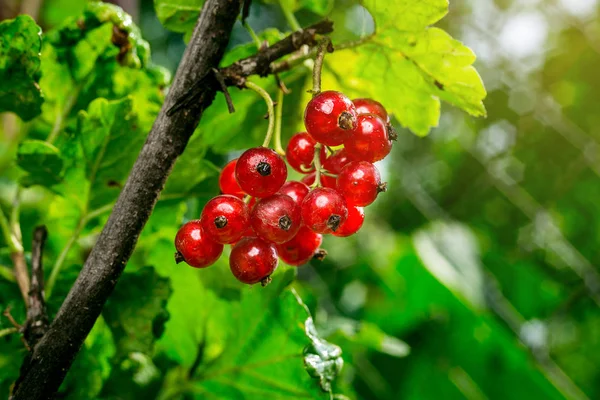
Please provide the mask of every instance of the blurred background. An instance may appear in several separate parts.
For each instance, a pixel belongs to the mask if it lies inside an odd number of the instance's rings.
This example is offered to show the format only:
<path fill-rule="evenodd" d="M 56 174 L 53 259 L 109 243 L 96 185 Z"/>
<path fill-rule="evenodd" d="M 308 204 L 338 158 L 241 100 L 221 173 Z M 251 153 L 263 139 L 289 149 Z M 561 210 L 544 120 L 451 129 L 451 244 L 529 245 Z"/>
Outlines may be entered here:
<path fill-rule="evenodd" d="M 600 399 L 600 209 L 600 6 L 597 0 L 450 0 L 450 13 L 438 25 L 473 49 L 479 58 L 475 65 L 487 88 L 487 119 L 475 119 L 444 103 L 440 125 L 422 139 L 396 125 L 400 136 L 388 160 L 380 166 L 389 189 L 367 212 L 365 227 L 352 238 L 327 237 L 323 246 L 330 252 L 325 261 L 300 268 L 296 288 L 313 313 L 319 329 L 345 350 L 346 366 L 338 384 L 363 399 Z M 134 16 L 151 47 L 154 62 L 174 72 L 185 46 L 182 35 L 165 30 L 156 16 L 152 1 L 125 0 L 116 2 Z M 85 3 L 72 0 L 45 0 L 37 7 L 39 24 L 46 30 L 81 12 Z M 277 4 L 255 1 L 248 23 L 258 32 L 268 27 L 290 30 Z M 331 16 L 340 30 L 355 31 L 353 21 L 366 21 L 358 2 L 343 0 L 332 5 Z M 387 335 L 389 343 L 377 352 L 359 340 L 349 340 L 346 332 L 376 326 Z M 218 166 L 240 153 L 218 150 L 218 144 L 206 156 Z M 0 1 L 0 18 L 10 18 L 20 11 L 16 0 Z M 287 102 L 285 112 L 290 121 L 301 112 L 301 98 Z M 232 46 L 251 40 L 239 23 L 234 30 Z M 296 16 L 302 26 L 317 20 L 316 15 L 298 12 Z M 289 138 L 302 121 L 284 123 L 284 134 Z"/>

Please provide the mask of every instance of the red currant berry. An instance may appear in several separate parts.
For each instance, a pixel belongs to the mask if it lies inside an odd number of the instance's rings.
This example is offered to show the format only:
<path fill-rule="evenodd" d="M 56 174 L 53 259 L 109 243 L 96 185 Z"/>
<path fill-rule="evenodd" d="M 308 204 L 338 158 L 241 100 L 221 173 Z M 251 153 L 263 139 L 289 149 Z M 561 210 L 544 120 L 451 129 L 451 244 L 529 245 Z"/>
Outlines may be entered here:
<path fill-rule="evenodd" d="M 320 187 L 313 190 L 306 196 L 303 202 L 301 211 L 302 213 L 302 219 L 305 225 L 317 233 L 325 234 L 334 232 L 347 220 L 348 212 L 346 202 L 342 195 L 334 189 Z"/>
<path fill-rule="evenodd" d="M 276 246 L 279 257 L 287 264 L 297 266 L 304 264 L 311 260 L 318 249 L 322 242 L 322 235 L 315 232 L 305 226 L 302 226 L 296 235 L 289 241 Z"/>
<path fill-rule="evenodd" d="M 333 174 L 339 174 L 344 166 L 351 161 L 350 157 L 345 149 L 341 149 L 328 157 L 323 164 L 323 168 L 329 172 Z"/>
<path fill-rule="evenodd" d="M 363 207 L 353 206 L 348 206 L 348 218 L 344 223 L 340 225 L 339 229 L 333 233 L 334 236 L 341 237 L 346 237 L 352 235 L 360 230 L 364 222 L 365 215 Z"/>
<path fill-rule="evenodd" d="M 286 149 L 286 159 L 289 165 L 295 170 L 302 173 L 307 173 L 315 170 L 314 166 L 312 165 L 314 157 L 314 150 L 317 143 L 308 133 L 304 132 L 295 134 L 290 140 Z M 326 155 L 325 148 L 321 146 L 320 155 L 321 160 L 325 160 Z"/>
<path fill-rule="evenodd" d="M 286 195 L 276 194 L 258 202 L 252 211 L 251 216 L 251 222 L 253 230 L 263 239 L 269 242 L 278 243 L 282 243 L 291 239 L 298 231 L 302 222 L 300 208 L 292 198 Z"/>
<path fill-rule="evenodd" d="M 240 198 L 244 198 L 245 194 L 237 182 L 235 176 L 235 167 L 238 159 L 234 159 L 225 165 L 220 174 L 219 179 L 219 186 L 222 194 L 226 194 L 233 195 Z"/>
<path fill-rule="evenodd" d="M 307 131 L 315 140 L 326 145 L 335 146 L 342 144 L 354 129 L 357 125 L 357 116 L 355 108 L 351 100 L 341 93 L 334 91 L 326 91 L 320 93 L 311 99 L 305 110 L 304 120 Z"/>
<path fill-rule="evenodd" d="M 358 115 L 365 114 L 372 114 L 376 115 L 382 119 L 386 124 L 389 124 L 390 120 L 389 116 L 386 110 L 382 104 L 372 99 L 366 98 L 360 98 L 352 100 L 355 107 Z"/>
<path fill-rule="evenodd" d="M 278 192 L 280 194 L 286 195 L 293 199 L 299 206 L 303 203 L 302 202 L 310 190 L 308 186 L 302 182 L 294 181 L 287 181 Z M 313 179 L 314 182 L 314 176 Z"/>
<path fill-rule="evenodd" d="M 324 187 L 335 189 L 337 185 L 336 184 L 336 178 L 322 174 L 321 175 L 321 179 L 320 177 L 321 185 Z M 304 178 L 300 181 L 308 186 L 309 186 L 313 185 L 315 181 L 316 174 L 317 173 L 313 172 L 304 177 Z"/>
<path fill-rule="evenodd" d="M 350 137 L 344 143 L 345 149 L 352 159 L 371 162 L 375 162 L 381 160 L 390 153 L 392 146 L 392 141 L 389 137 L 386 125 L 382 119 L 372 114 L 365 114 L 357 116 L 358 125 Z"/>
<path fill-rule="evenodd" d="M 203 229 L 213 240 L 219 243 L 226 244 L 232 243 L 237 241 L 241 238 L 250 222 L 249 210 L 247 206 L 243 201 L 236 197 L 231 195 L 219 195 L 210 200 L 205 206 L 201 214 L 201 221 Z"/>
<path fill-rule="evenodd" d="M 245 151 L 240 157 L 237 162 L 235 170 L 235 174 L 237 181 L 244 192 L 256 197 L 267 197 L 277 192 L 287 179 L 287 170 L 285 162 L 281 156 L 271 149 L 263 147 L 257 147 Z"/>
<path fill-rule="evenodd" d="M 175 258 L 177 263 L 184 261 L 189 265 L 196 268 L 203 268 L 211 265 L 221 256 L 223 249 L 223 245 L 215 242 L 206 234 L 203 232 L 200 220 L 192 220 L 183 225 L 176 234 L 175 241 L 175 246 L 177 251 Z"/>
<path fill-rule="evenodd" d="M 229 262 L 231 271 L 236 278 L 240 281 L 247 284 L 253 284 L 259 282 L 267 283 L 268 279 L 278 265 L 278 256 L 274 245 L 266 242 L 259 238 L 255 237 L 246 237 L 237 243 L 233 248 L 230 255 Z"/>
<path fill-rule="evenodd" d="M 386 183 L 382 184 L 379 172 L 373 164 L 363 161 L 356 161 L 348 164 L 344 167 L 338 176 L 337 183 L 337 188 L 342 194 L 350 205 L 362 206 L 366 206 L 372 203 L 376 198 L 379 193 L 386 190 Z"/>

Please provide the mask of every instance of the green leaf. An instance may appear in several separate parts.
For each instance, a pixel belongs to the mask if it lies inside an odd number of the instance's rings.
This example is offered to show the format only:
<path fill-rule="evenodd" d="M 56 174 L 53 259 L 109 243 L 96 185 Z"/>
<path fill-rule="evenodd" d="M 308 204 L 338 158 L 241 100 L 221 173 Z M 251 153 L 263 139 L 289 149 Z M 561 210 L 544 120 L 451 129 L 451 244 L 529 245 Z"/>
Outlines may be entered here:
<path fill-rule="evenodd" d="M 324 16 L 328 15 L 332 11 L 334 4 L 334 0 L 298 0 L 298 9 L 303 9 L 311 11 L 319 15 Z"/>
<path fill-rule="evenodd" d="M 428 28 L 447 13 L 447 0 L 380 2 L 372 0 L 364 3 L 374 17 L 376 25 L 376 33 L 353 51 L 333 55 L 328 58 L 328 65 L 333 69 L 336 83 L 344 88 L 347 93 L 355 97 L 372 97 L 383 103 L 401 124 L 420 136 L 426 135 L 432 127 L 437 126 L 440 115 L 440 99 L 456 106 L 475 116 L 486 116 L 483 102 L 486 92 L 480 77 L 472 65 L 476 58 L 471 50 L 439 28 Z"/>
<path fill-rule="evenodd" d="M 169 279 L 158 276 L 153 267 L 145 267 L 133 273 L 129 272 L 124 273 L 109 300 L 103 310 L 103 316 L 113 335 L 117 350 L 116 357 L 120 360 L 127 358 L 130 353 L 139 353 L 152 354 L 155 340 L 159 338 L 164 331 L 164 326 L 169 317 L 165 307 L 172 291 Z"/>
<path fill-rule="evenodd" d="M 21 182 L 24 186 L 41 185 L 46 187 L 50 187 L 62 181 L 64 161 L 58 149 L 54 146 L 44 141 L 36 140 L 26 140 L 19 145 L 17 156 L 17 165 L 28 173 L 22 178 Z"/>
<path fill-rule="evenodd" d="M 0 22 L 0 112 L 11 111 L 20 116 L 24 121 L 28 121 L 40 114 L 43 101 L 42 93 L 38 84 L 40 76 L 41 29 L 29 15 L 20 15 L 14 19 Z"/>
<path fill-rule="evenodd" d="M 204 2 L 204 0 L 154 0 L 154 5 L 157 16 L 161 22 L 166 28 L 175 32 L 179 32 L 183 33 L 193 30 L 198 18 L 201 9 Z"/>
<path fill-rule="evenodd" d="M 110 101 L 100 98 L 90 103 L 87 111 L 80 111 L 76 135 L 81 145 L 86 168 L 86 176 L 90 183 L 89 200 L 89 209 L 96 209 L 111 203 L 116 199 L 141 148 L 145 139 L 145 133 L 140 129 L 136 113 L 133 109 L 133 102 L 131 98 L 114 101 Z"/>

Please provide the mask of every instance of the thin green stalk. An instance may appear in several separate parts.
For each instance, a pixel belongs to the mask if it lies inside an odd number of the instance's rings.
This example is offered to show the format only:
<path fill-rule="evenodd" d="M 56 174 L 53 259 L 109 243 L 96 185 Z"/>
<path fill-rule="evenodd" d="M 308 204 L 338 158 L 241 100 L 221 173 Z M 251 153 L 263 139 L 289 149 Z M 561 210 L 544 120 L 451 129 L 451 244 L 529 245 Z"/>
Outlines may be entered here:
<path fill-rule="evenodd" d="M 15 327 L 12 327 L 10 328 L 1 329 L 0 331 L 0 338 L 18 332 L 18 329 Z"/>
<path fill-rule="evenodd" d="M 261 46 L 261 41 L 257 34 L 256 33 L 248 23 L 246 20 L 243 24 L 243 25 L 246 29 L 250 35 L 252 39 L 258 50 L 260 50 Z"/>
<path fill-rule="evenodd" d="M 313 97 L 321 92 L 321 75 L 325 54 L 328 48 L 331 44 L 331 40 L 328 38 L 324 38 L 319 44 L 317 50 L 313 71 L 313 87 L 312 91 Z"/>
<path fill-rule="evenodd" d="M 302 30 L 302 28 L 298 22 L 293 12 L 280 0 L 279 3 L 285 18 L 288 24 L 294 31 L 298 31 Z"/>
<path fill-rule="evenodd" d="M 15 236 L 12 231 L 8 220 L 3 211 L 0 208 L 0 228 L 11 253 L 19 253 L 23 252 L 23 247 L 19 240 Z"/>
<path fill-rule="evenodd" d="M 10 222 L 11 231 L 17 240 L 22 244 L 22 234 L 20 224 L 20 205 L 21 187 L 17 186 L 14 200 L 9 222 Z"/>
<path fill-rule="evenodd" d="M 85 217 L 81 217 L 79 222 L 72 235 L 59 255 L 55 263 L 52 268 L 50 276 L 47 282 L 46 289 L 46 301 L 50 298 L 55 284 L 61 269 L 67 257 L 70 250 L 77 240 L 82 230 L 85 225 Z"/>
<path fill-rule="evenodd" d="M 279 154 L 283 156 L 285 155 L 285 151 L 282 146 L 281 136 L 282 120 L 282 116 L 284 96 L 283 90 L 280 88 L 277 94 L 277 99 L 275 111 L 275 137 L 274 150 Z"/>
<path fill-rule="evenodd" d="M 14 274 L 11 268 L 3 265 L 0 265 L 0 277 L 2 277 L 7 280 L 11 282 L 16 282 Z"/>
<path fill-rule="evenodd" d="M 313 187 L 320 187 L 321 185 L 321 177 L 322 169 L 320 157 L 320 153 L 322 145 L 320 142 L 315 145 L 313 162 L 315 167 L 315 181 L 312 186 Z"/>
<path fill-rule="evenodd" d="M 247 81 L 245 85 L 248 88 L 255 91 L 257 93 L 264 99 L 267 105 L 268 113 L 268 118 L 269 122 L 266 136 L 262 146 L 265 147 L 269 147 L 274 131 L 275 118 L 274 105 L 272 98 L 270 96 L 264 89 L 250 81 Z"/>

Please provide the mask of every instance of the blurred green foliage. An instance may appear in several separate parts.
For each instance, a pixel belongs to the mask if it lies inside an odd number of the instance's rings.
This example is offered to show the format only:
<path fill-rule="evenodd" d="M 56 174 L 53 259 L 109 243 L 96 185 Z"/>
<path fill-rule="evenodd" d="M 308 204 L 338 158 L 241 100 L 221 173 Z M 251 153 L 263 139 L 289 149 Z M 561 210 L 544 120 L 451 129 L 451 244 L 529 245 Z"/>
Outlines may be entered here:
<path fill-rule="evenodd" d="M 353 97 L 372 96 L 389 108 L 400 137 L 390 157 L 379 166 L 390 190 L 368 209 L 365 227 L 353 238 L 325 238 L 328 259 L 296 269 L 281 265 L 268 288 L 243 287 L 229 274 L 226 253 L 215 266 L 199 271 L 173 263 L 173 237 L 183 221 L 197 217 L 205 201 L 217 193 L 218 168 L 243 149 L 260 144 L 266 128 L 264 102 L 254 93 L 231 88 L 236 114 L 229 115 L 222 94 L 206 112 L 184 155 L 179 159 L 123 275 L 62 386 L 61 399 L 194 399 L 331 398 L 321 389 L 330 385 L 337 398 L 392 399 L 582 399 L 599 397 L 600 286 L 597 247 L 598 122 L 595 66 L 600 60 L 598 5 L 592 0 L 498 1 L 452 0 L 449 16 L 447 1 L 254 0 L 248 21 L 261 39 L 273 43 L 295 28 L 329 17 L 336 23 L 332 39 L 338 50 L 326 57 L 322 87 L 341 90 Z M 0 23 L 0 78 L 0 100 L 0 111 L 14 111 L 0 115 L 0 209 L 10 222 L 18 216 L 27 258 L 34 226 L 44 223 L 50 233 L 44 256 L 50 317 L 54 317 L 95 241 L 162 104 L 169 83 L 203 2 L 192 0 L 141 1 L 139 30 L 127 14 L 112 5 L 65 0 L 46 0 L 37 23 L 44 28 L 40 46 L 39 27 L 27 15 Z M 280 76 L 291 91 L 284 99 L 283 141 L 302 128 L 303 108 L 309 98 L 311 65 L 303 64 Z M 26 352 L 17 334 L 1 335 L 11 324 L 0 315 L 0 396 L 6 396 Z M 0 308 L 23 322 L 25 309 L 12 273 L 7 241 L 0 237 Z M 223 66 L 255 52 L 257 47 L 241 24 L 237 22 Z M 277 87 L 273 77 L 252 79 L 275 96 Z M 474 52 L 446 32 L 472 46 L 480 59 L 476 64 L 489 90 L 488 98 L 474 65 Z"/>

